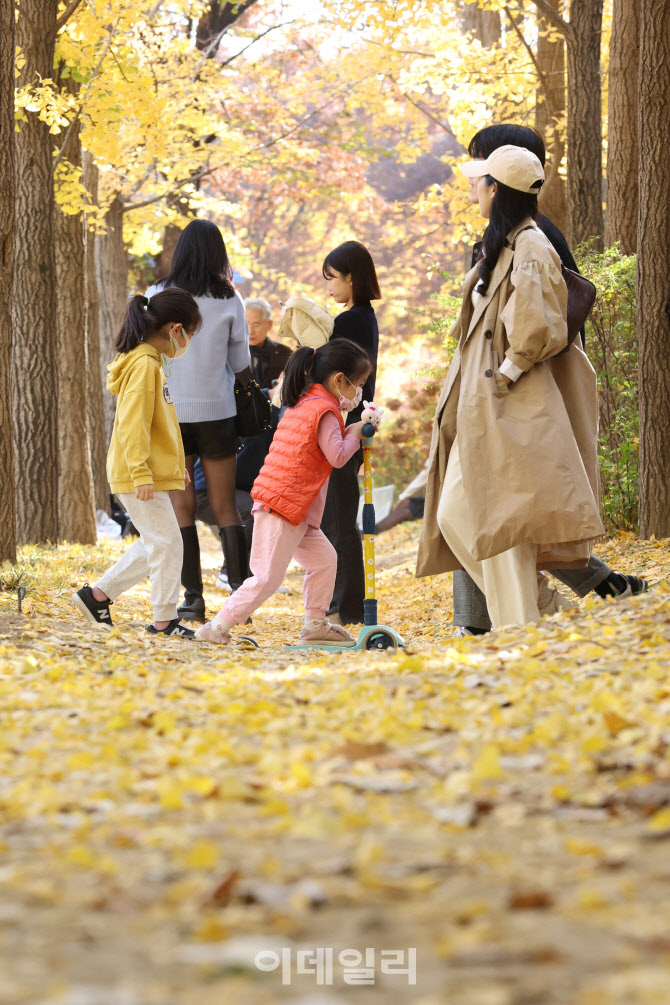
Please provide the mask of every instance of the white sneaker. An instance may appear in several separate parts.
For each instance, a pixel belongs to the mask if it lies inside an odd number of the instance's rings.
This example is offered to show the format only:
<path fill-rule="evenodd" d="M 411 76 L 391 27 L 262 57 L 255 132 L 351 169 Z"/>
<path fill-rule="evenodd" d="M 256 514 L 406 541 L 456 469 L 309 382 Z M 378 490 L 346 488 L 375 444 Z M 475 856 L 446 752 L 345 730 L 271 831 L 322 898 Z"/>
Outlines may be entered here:
<path fill-rule="evenodd" d="M 215 583 L 216 587 L 226 592 L 230 593 L 231 589 L 226 574 L 220 571 L 218 575 Z"/>
<path fill-rule="evenodd" d="M 551 588 L 544 577 L 539 590 L 538 599 L 538 609 L 541 616 L 549 616 L 564 611 L 572 609 L 576 606 L 559 592 Z"/>
<path fill-rule="evenodd" d="M 456 626 L 451 637 L 455 638 L 475 637 L 475 633 L 465 626 Z"/>

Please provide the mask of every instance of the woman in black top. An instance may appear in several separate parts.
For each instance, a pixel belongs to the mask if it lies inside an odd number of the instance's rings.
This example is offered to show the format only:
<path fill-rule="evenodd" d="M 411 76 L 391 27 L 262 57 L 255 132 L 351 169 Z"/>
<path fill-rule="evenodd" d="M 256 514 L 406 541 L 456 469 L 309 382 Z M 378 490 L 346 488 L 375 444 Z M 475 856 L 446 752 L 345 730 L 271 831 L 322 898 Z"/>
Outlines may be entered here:
<path fill-rule="evenodd" d="M 337 575 L 332 602 L 327 615 L 332 622 L 344 624 L 362 623 L 364 619 L 364 569 L 361 539 L 356 522 L 359 502 L 358 471 L 362 462 L 362 450 L 359 450 L 348 463 L 331 474 L 321 528 L 337 551 L 338 560 Z M 368 353 L 373 369 L 363 387 L 362 400 L 372 401 L 374 396 L 378 348 L 378 328 L 375 313 L 370 301 L 382 299 L 373 261 L 367 249 L 357 241 L 347 241 L 329 253 L 323 264 L 323 276 L 327 280 L 329 293 L 338 304 L 344 305 L 344 309 L 335 319 L 332 338 L 347 338 L 361 346 Z M 347 424 L 360 421 L 363 406 L 362 402 L 347 415 Z"/>

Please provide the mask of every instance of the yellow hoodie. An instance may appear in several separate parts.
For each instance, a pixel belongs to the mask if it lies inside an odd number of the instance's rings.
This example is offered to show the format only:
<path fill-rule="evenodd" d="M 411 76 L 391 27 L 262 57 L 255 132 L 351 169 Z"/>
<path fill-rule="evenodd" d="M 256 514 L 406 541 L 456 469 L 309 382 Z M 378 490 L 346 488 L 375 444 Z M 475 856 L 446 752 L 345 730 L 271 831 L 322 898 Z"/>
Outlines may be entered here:
<path fill-rule="evenodd" d="M 153 484 L 157 492 L 184 488 L 185 471 L 183 445 L 175 408 L 170 398 L 158 351 L 154 346 L 145 343 L 126 353 L 119 353 L 108 367 L 107 389 L 118 398 L 113 431 L 107 461 L 107 475 L 113 493 L 132 493 L 138 486 Z"/>

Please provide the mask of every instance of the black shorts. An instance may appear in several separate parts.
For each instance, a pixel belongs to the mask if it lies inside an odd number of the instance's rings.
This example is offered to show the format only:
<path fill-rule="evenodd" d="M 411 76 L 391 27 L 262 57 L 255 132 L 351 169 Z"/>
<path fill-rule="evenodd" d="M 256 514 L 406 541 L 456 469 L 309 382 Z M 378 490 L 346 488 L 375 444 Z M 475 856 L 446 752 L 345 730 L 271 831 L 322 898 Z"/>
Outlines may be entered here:
<path fill-rule="evenodd" d="M 190 423 L 179 423 L 185 456 L 197 455 L 202 458 L 220 459 L 236 455 L 242 446 L 237 434 L 236 423 L 236 416 L 225 419 Z"/>

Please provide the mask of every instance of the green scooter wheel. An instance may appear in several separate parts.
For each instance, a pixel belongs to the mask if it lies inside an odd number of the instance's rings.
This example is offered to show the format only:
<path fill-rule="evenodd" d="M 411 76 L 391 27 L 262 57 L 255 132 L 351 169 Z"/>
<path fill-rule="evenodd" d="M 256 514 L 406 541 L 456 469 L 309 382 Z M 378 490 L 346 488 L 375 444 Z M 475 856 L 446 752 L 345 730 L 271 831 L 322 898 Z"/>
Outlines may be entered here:
<path fill-rule="evenodd" d="M 398 648 L 398 643 L 395 637 L 390 633 L 381 629 L 370 634 L 366 640 L 365 645 L 366 650 L 381 650 L 394 649 Z"/>

